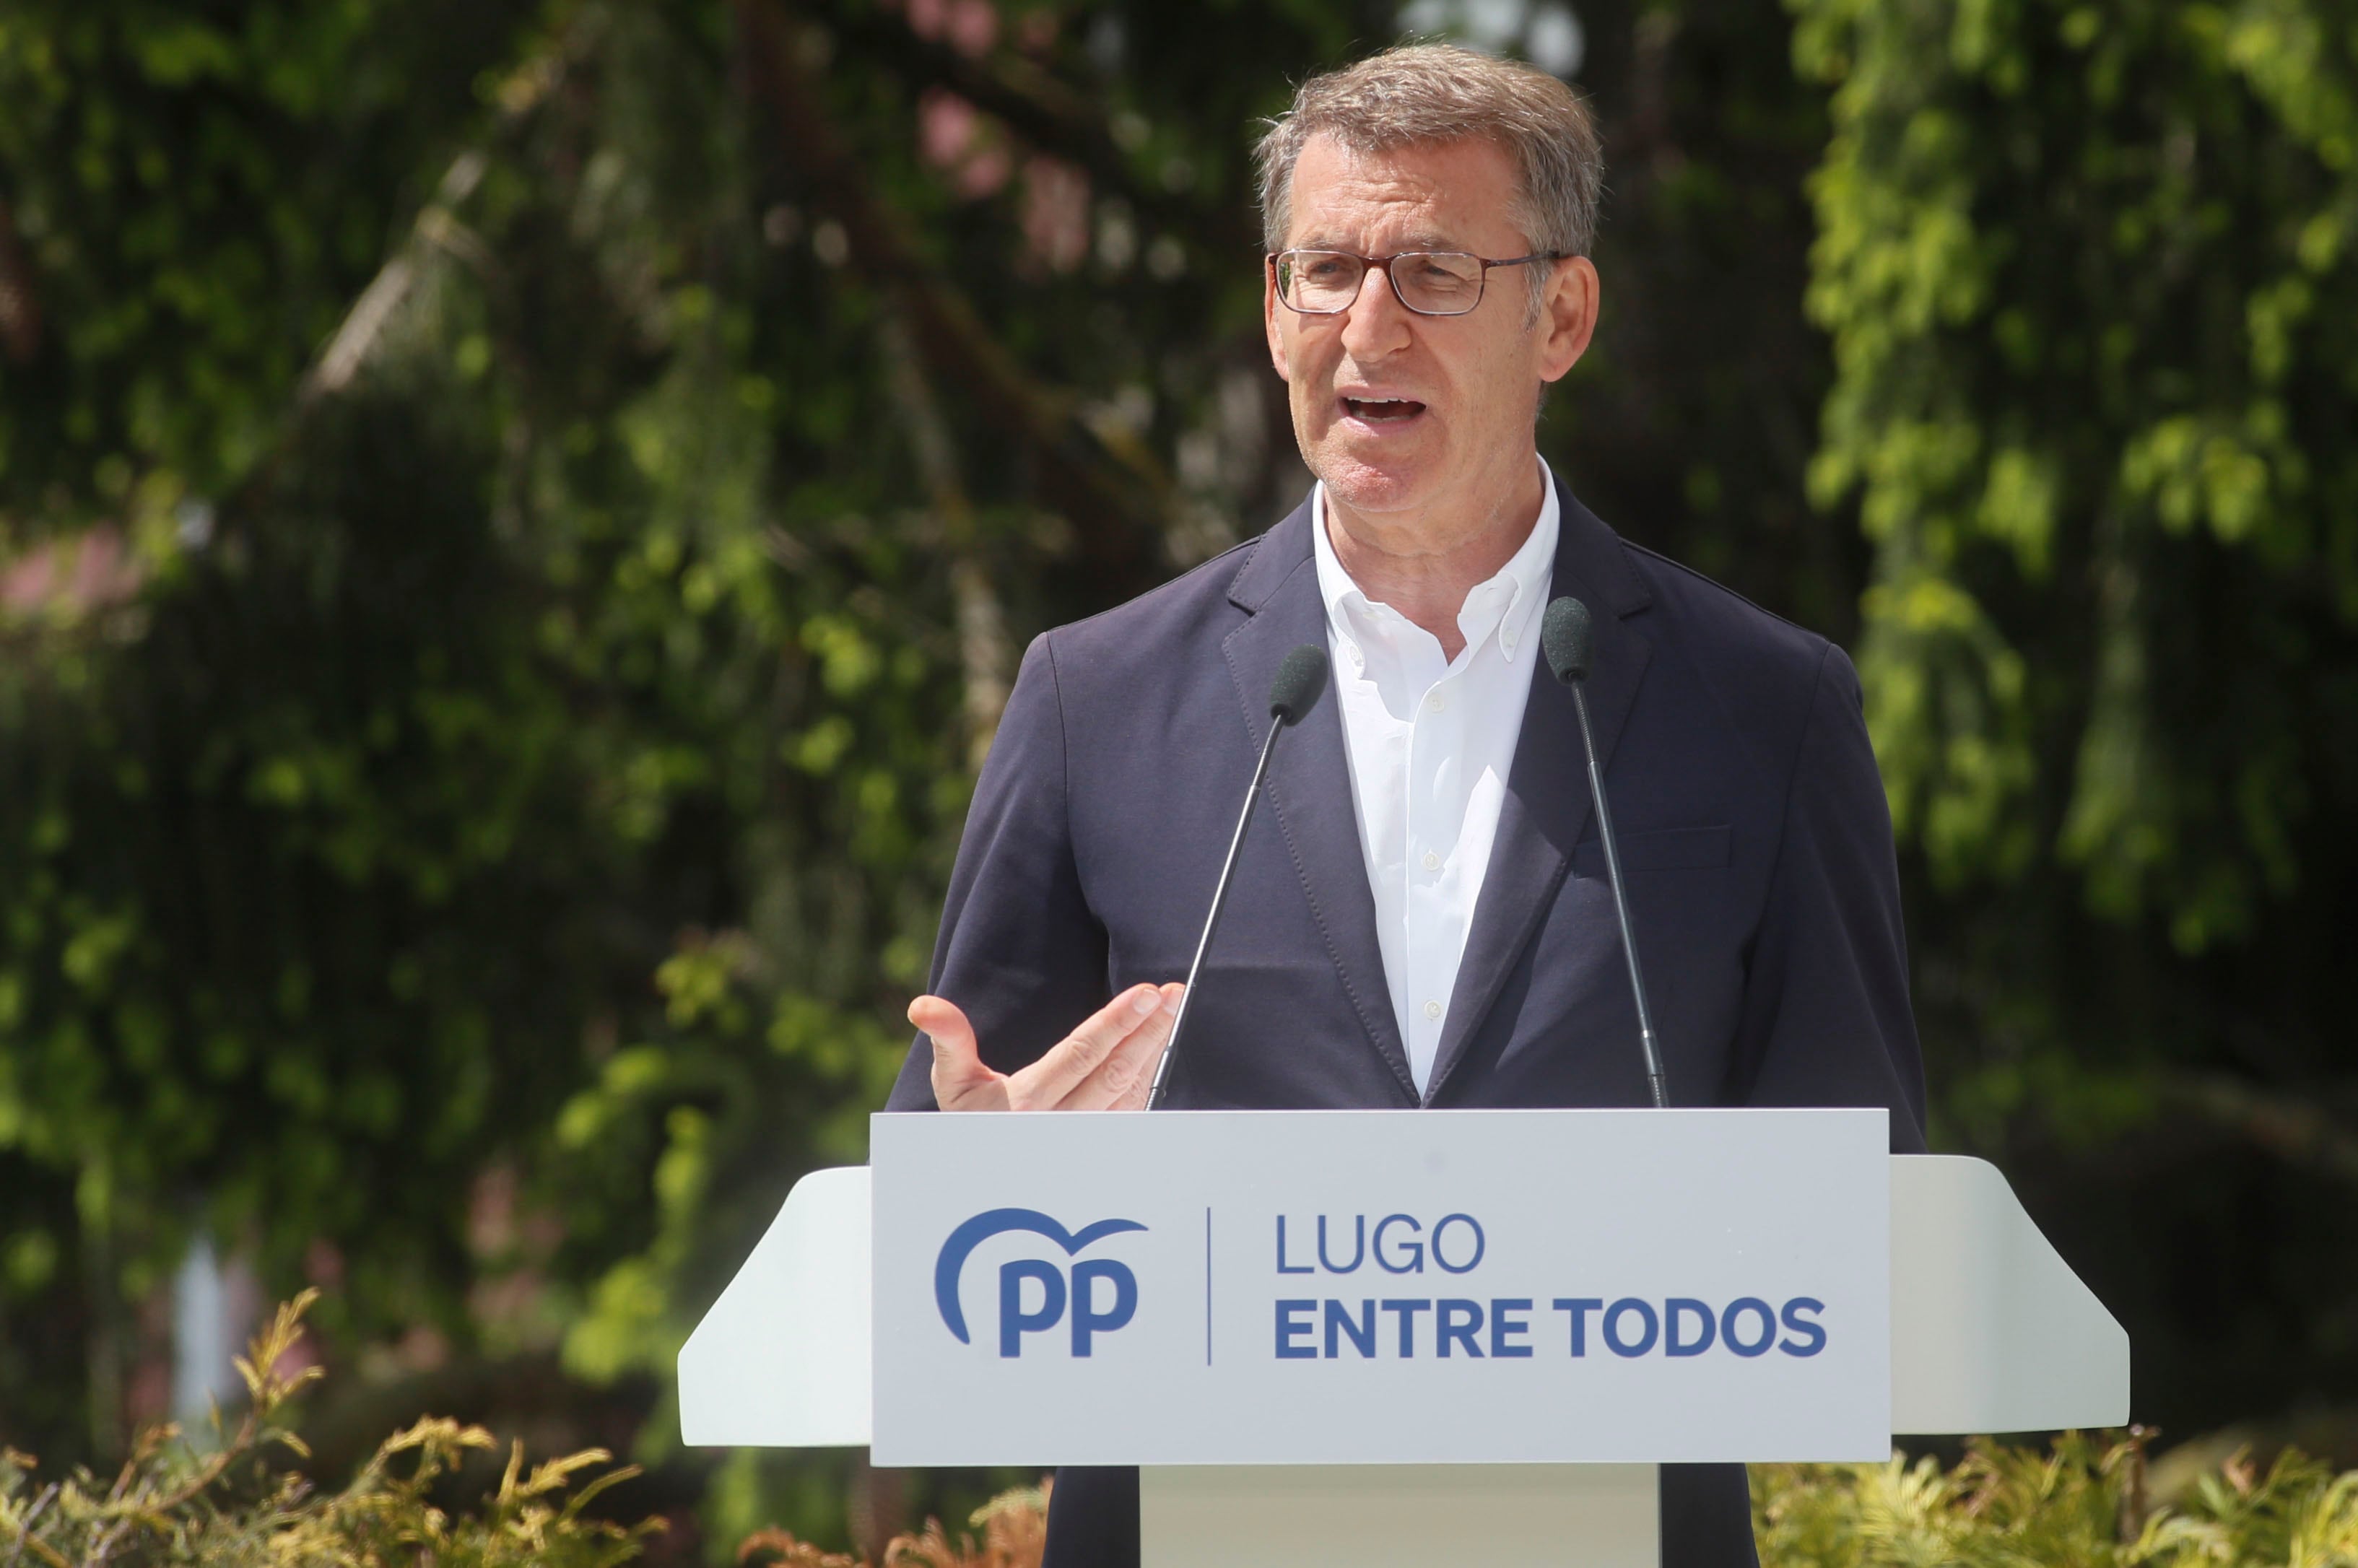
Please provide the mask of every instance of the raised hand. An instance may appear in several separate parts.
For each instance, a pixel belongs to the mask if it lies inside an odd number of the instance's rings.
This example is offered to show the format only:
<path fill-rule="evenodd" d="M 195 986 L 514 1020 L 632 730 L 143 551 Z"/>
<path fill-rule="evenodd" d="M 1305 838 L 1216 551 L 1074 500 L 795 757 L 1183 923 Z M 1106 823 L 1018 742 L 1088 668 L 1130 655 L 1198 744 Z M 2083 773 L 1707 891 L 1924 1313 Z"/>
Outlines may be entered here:
<path fill-rule="evenodd" d="M 941 998 L 925 994 L 913 1000 L 906 1013 L 911 1023 L 928 1036 L 935 1053 L 931 1078 L 937 1104 L 943 1110 L 1144 1109 L 1153 1071 L 1172 1026 L 1184 986 L 1171 982 L 1161 987 L 1141 984 L 1127 989 L 1029 1065 L 1013 1074 L 1001 1074 L 981 1062 L 974 1029 L 961 1009 Z"/>

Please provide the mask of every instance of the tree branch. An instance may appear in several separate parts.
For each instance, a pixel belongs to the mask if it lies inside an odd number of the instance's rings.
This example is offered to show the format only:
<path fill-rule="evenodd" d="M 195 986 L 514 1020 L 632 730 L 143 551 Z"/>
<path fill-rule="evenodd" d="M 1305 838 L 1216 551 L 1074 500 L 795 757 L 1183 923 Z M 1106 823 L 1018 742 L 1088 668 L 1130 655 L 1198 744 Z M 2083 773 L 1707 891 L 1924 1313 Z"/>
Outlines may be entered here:
<path fill-rule="evenodd" d="M 303 380 L 297 394 L 298 408 L 342 390 L 366 363 L 414 286 L 425 254 L 438 247 L 481 263 L 481 245 L 456 222 L 455 211 L 471 196 L 489 167 L 488 154 L 479 146 L 460 153 L 445 171 L 430 201 L 417 213 L 406 236 L 347 311 L 345 318 Z M 566 74 L 582 42 L 578 35 L 556 50 L 535 59 L 504 81 L 497 95 L 501 109 L 488 142 L 495 141 L 546 100 Z"/>
<path fill-rule="evenodd" d="M 1113 134 L 1101 103 L 1022 56 L 1003 49 L 979 59 L 912 31 L 903 19 L 885 15 L 881 9 L 851 11 L 838 6 L 828 16 L 827 26 L 842 39 L 914 85 L 945 87 L 1001 121 L 1033 147 L 1079 167 L 1103 188 L 1119 192 L 1142 219 L 1221 251 L 1258 253 L 1258 231 L 1242 211 L 1226 203 L 1209 206 L 1184 199 L 1141 178 Z"/>
<path fill-rule="evenodd" d="M 949 550 L 968 731 L 969 772 L 979 773 L 991 743 L 1008 696 L 1011 672 L 1002 608 L 979 557 L 973 510 L 957 460 L 954 440 L 903 322 L 889 312 L 882 319 L 879 335 L 891 386 Z"/>
<path fill-rule="evenodd" d="M 874 183 L 821 107 L 818 83 L 802 51 L 803 35 L 769 0 L 733 0 L 747 49 L 753 89 L 775 119 L 779 151 L 843 229 L 864 274 L 893 296 L 920 351 L 940 380 L 962 388 L 971 407 L 1034 455 L 1045 500 L 1077 524 L 1080 547 L 1109 590 L 1126 598 L 1161 579 L 1160 540 L 1175 493 L 1170 478 L 1142 440 L 1094 431 L 1078 417 L 1078 398 L 1031 377 L 983 325 L 966 297 L 925 259 L 907 221 L 876 196 Z"/>

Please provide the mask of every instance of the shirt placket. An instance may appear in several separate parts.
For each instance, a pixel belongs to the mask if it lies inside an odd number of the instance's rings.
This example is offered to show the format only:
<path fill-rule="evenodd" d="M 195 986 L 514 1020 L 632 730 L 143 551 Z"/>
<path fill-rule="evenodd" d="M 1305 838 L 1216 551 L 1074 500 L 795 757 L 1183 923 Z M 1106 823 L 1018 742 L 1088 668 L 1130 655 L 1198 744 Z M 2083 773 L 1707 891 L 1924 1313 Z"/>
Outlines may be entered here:
<path fill-rule="evenodd" d="M 1447 769 L 1463 750 L 1465 735 L 1464 668 L 1440 673 L 1417 703 L 1410 728 L 1404 780 L 1408 796 L 1404 911 L 1410 985 L 1408 998 L 1412 1059 L 1420 1065 L 1419 1079 L 1428 1078 L 1449 1006 L 1454 946 L 1445 938 L 1455 917 L 1449 891 L 1463 806 L 1453 807 Z"/>

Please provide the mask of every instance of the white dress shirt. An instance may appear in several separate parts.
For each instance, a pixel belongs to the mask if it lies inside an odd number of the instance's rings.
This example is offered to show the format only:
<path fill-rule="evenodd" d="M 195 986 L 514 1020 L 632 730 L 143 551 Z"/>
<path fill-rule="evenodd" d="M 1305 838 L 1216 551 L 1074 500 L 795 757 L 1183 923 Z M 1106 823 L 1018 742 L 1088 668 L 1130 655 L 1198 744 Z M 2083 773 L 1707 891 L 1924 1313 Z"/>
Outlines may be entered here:
<path fill-rule="evenodd" d="M 1370 600 L 1344 569 L 1328 535 L 1324 484 L 1314 490 L 1312 517 L 1315 567 L 1323 597 L 1355 807 L 1391 1002 L 1415 1084 L 1422 1093 L 1430 1078 L 1473 915 L 1487 867 L 1539 648 L 1539 625 L 1552 580 L 1560 522 L 1557 491 L 1542 460 L 1543 503 L 1531 534 L 1498 574 L 1470 590 L 1456 621 L 1466 644 L 1454 660 L 1444 660 L 1439 640 L 1389 606 Z"/>

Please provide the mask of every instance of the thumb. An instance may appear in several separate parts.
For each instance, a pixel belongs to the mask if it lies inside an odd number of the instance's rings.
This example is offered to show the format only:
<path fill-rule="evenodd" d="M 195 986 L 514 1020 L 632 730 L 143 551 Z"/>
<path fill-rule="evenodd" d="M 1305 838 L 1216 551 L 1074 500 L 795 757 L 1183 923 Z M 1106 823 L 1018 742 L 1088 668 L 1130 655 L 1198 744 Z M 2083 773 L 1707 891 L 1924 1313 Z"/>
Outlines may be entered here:
<path fill-rule="evenodd" d="M 965 1094 L 998 1076 L 980 1059 L 976 1033 L 963 1011 L 943 998 L 925 994 L 913 1000 L 907 1011 L 908 1022 L 929 1037 L 934 1059 L 931 1079 L 938 1104 L 945 1109 L 956 1108 Z"/>

